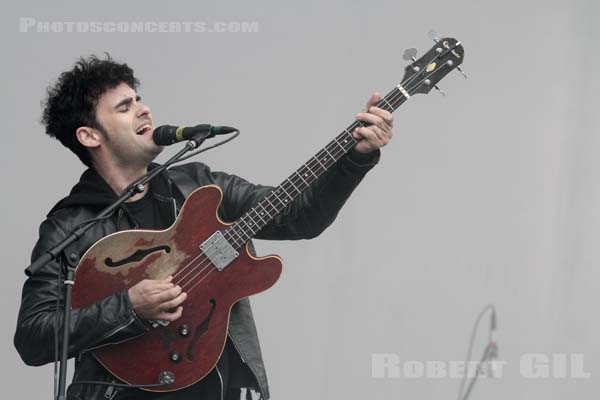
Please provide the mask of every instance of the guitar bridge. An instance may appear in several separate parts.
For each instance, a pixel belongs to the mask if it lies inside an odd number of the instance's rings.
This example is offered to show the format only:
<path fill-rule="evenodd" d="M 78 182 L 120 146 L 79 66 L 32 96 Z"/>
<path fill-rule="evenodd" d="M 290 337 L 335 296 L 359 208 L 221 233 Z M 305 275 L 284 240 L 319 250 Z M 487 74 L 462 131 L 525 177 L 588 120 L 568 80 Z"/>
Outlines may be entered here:
<path fill-rule="evenodd" d="M 218 271 L 222 271 L 226 266 L 239 256 L 239 254 L 235 249 L 224 237 L 220 231 L 217 231 L 202 243 L 199 248 L 214 265 Z"/>

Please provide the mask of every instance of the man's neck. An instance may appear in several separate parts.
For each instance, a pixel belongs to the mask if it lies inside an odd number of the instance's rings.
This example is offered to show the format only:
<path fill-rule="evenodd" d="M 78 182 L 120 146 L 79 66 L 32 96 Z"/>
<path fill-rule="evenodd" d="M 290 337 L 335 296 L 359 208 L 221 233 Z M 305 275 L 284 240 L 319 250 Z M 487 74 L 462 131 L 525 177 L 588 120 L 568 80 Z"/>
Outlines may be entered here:
<path fill-rule="evenodd" d="M 149 167 L 137 168 L 120 168 L 115 166 L 105 165 L 95 165 L 95 168 L 98 173 L 118 195 L 121 195 L 132 183 L 140 178 L 147 173 Z M 149 184 L 146 184 L 143 192 L 136 194 L 128 199 L 127 202 L 135 201 L 141 199 L 148 192 Z"/>

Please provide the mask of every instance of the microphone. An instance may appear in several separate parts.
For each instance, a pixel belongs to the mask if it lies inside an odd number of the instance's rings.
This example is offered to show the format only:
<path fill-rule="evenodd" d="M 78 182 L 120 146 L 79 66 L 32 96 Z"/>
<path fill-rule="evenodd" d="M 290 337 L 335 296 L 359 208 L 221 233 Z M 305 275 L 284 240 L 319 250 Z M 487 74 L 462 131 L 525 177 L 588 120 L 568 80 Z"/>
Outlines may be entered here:
<path fill-rule="evenodd" d="M 238 130 L 236 128 L 225 126 L 213 126 L 209 124 L 202 124 L 192 127 L 180 127 L 165 125 L 156 128 L 153 133 L 153 139 L 155 143 L 161 146 L 166 146 L 186 140 L 190 140 L 199 135 L 204 135 L 204 138 L 210 138 L 218 135 L 227 134 Z"/>

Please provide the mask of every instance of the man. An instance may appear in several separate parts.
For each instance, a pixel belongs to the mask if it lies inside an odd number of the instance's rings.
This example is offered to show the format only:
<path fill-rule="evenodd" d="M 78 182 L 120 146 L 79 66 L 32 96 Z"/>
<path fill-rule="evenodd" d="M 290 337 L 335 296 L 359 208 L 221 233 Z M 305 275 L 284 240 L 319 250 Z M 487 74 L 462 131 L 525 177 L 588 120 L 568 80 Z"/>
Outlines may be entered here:
<path fill-rule="evenodd" d="M 156 166 L 152 162 L 163 149 L 152 141 L 153 122 L 150 110 L 136 94 L 138 82 L 128 65 L 92 56 L 78 61 L 73 69 L 62 74 L 56 84 L 49 89 L 43 116 L 47 134 L 58 139 L 89 167 L 69 195 L 54 207 L 40 227 L 40 236 L 32 255 L 32 261 L 58 243 L 72 229 L 110 204 L 134 181 Z M 61 327 L 62 305 L 56 305 L 56 296 L 62 289 L 57 277 L 65 276 L 67 264 L 75 267 L 80 256 L 97 240 L 116 231 L 126 229 L 165 229 L 171 225 L 189 192 L 200 185 L 217 184 L 225 195 L 219 211 L 222 220 L 235 221 L 273 188 L 252 184 L 234 175 L 212 171 L 202 163 L 191 163 L 172 168 L 158 176 L 107 219 L 98 223 L 81 239 L 66 249 L 60 261 L 51 262 L 29 276 L 25 283 L 14 342 L 19 353 L 27 365 L 42 365 L 54 361 L 55 317 L 58 312 Z M 144 280 L 121 292 L 116 293 L 90 306 L 71 311 L 69 356 L 76 357 L 74 382 L 86 381 L 119 382 L 93 358 L 93 349 L 140 335 L 150 329 L 148 320 L 174 321 L 181 317 L 187 294 L 168 277 L 160 280 Z M 357 118 L 369 125 L 357 129 L 354 135 L 361 141 L 325 173 L 284 211 L 255 236 L 260 239 L 298 239 L 316 237 L 332 222 L 340 208 L 368 170 L 378 161 L 380 148 L 390 141 L 393 120 L 390 113 L 373 106 L 381 97 L 375 93 Z M 185 389 L 170 393 L 155 393 L 110 385 L 74 384 L 68 391 L 68 399 L 230 399 L 255 392 L 269 399 L 268 385 L 248 299 L 242 299 L 233 306 L 226 346 L 216 367 L 204 379 Z"/>

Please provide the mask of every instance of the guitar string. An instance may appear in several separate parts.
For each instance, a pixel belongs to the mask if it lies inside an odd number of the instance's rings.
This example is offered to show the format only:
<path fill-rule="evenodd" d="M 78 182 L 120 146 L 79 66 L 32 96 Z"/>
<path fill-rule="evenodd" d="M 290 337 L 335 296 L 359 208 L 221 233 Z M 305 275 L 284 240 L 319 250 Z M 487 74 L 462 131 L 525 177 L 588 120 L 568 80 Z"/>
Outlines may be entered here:
<path fill-rule="evenodd" d="M 247 234 L 241 226 L 242 223 L 244 223 L 248 229 L 248 224 L 245 220 L 247 216 L 251 217 L 250 214 L 254 209 L 249 211 L 245 214 L 228 229 L 231 233 L 237 235 L 241 239 L 241 243 L 237 243 L 237 238 L 234 243 L 238 246 L 243 245 L 249 238 L 244 239 L 242 235 L 235 230 L 240 227 L 243 234 Z M 323 153 L 323 150 L 331 155 L 328 150 L 329 146 L 334 143 L 343 148 L 343 146 L 339 142 L 339 140 L 343 139 L 346 134 L 349 134 L 353 142 L 356 143 L 356 141 L 350 133 L 350 130 L 354 130 L 357 126 L 365 126 L 359 121 L 355 121 L 350 128 L 346 128 L 345 131 L 341 133 L 336 137 L 320 151 L 317 155 Z M 399 88 L 395 87 L 392 91 L 385 96 L 380 102 L 378 102 L 377 106 L 385 109 L 384 103 L 390 105 L 387 99 L 395 103 L 398 99 L 396 90 Z M 432 59 L 423 65 L 429 65 L 438 59 L 444 57 L 458 47 L 459 47 L 459 43 L 456 43 L 453 48 L 448 48 L 444 53 L 443 51 L 434 55 L 433 59 Z M 277 208 L 272 205 L 268 198 L 274 195 L 277 200 L 281 201 L 276 193 L 281 189 L 285 193 L 292 199 L 294 199 L 287 192 L 284 187 L 285 182 L 279 186 L 266 196 L 266 199 L 277 212 Z M 290 182 L 293 187 L 300 193 L 301 191 L 298 190 L 292 181 L 292 179 L 297 179 L 293 174 L 296 174 L 302 181 L 306 182 L 302 176 L 299 172 L 302 172 L 302 166 L 291 175 L 291 179 L 287 178 L 286 180 Z M 418 73 L 411 75 L 413 76 L 399 85 L 403 85 L 408 86 L 408 84 L 421 75 L 422 71 L 414 71 Z M 434 68 L 428 75 L 424 77 L 421 83 L 426 79 L 427 79 L 441 68 L 445 64 L 441 64 L 439 69 Z M 304 165 L 311 174 L 318 178 L 310 168 L 307 164 L 312 161 L 312 159 Z M 396 106 L 391 106 L 391 110 L 387 111 L 394 111 L 400 104 L 394 105 Z M 251 235 L 248 235 L 251 237 L 257 232 L 250 228 Z M 269 214 L 271 213 L 260 203 L 258 204 Z M 252 223 L 250 225 L 257 223 L 253 218 L 250 218 Z M 256 216 L 262 219 L 259 213 L 255 212 Z M 401 92 L 399 97 L 401 100 L 404 96 Z M 304 173 L 305 177 L 309 177 L 307 173 Z M 346 152 L 350 149 L 343 149 L 344 152 Z M 344 145 L 347 141 L 347 139 L 343 141 Z M 335 147 L 335 151 L 337 152 L 337 147 Z M 316 157 L 312 157 L 317 161 Z M 427 72 L 426 70 L 422 72 Z M 415 88 L 419 86 L 418 84 Z"/>
<path fill-rule="evenodd" d="M 239 226 L 241 229 L 241 223 L 244 223 L 248 228 L 248 225 L 245 220 L 246 216 L 249 216 L 252 211 L 252 209 L 241 218 L 229 228 L 229 231 L 236 235 L 241 239 L 242 239 L 241 243 L 235 243 L 239 246 L 247 241 L 247 239 L 243 239 L 242 235 L 239 234 L 236 230 Z M 404 98 L 403 94 L 395 91 L 399 88 L 397 86 L 376 105 L 381 106 L 385 109 L 384 103 L 387 103 L 389 105 L 388 99 L 393 102 L 396 102 L 398 99 L 397 95 L 399 95 L 399 98 Z M 448 48 L 445 52 L 441 52 L 434 55 L 432 59 L 423 65 L 429 65 L 438 59 L 443 57 L 459 46 L 458 42 L 452 49 Z M 346 133 L 350 133 L 348 128 L 335 138 L 322 150 L 317 155 L 325 150 L 327 152 L 330 145 L 334 143 L 341 147 L 343 147 L 339 142 L 343 137 Z M 421 70 L 414 72 L 418 72 L 412 75 L 409 79 L 400 84 L 401 85 L 407 86 L 414 80 L 419 77 L 423 73 L 428 71 L 424 70 Z M 278 201 L 279 199 L 276 193 L 280 187 L 287 195 L 287 192 L 284 187 L 285 181 L 284 183 L 277 188 L 274 189 L 272 193 L 271 193 L 266 196 L 268 197 L 274 194 Z M 299 172 L 302 170 L 302 166 L 301 168 L 295 171 L 294 174 L 298 175 L 302 181 L 305 181 Z M 359 125 L 363 125 L 357 120 L 350 129 L 351 130 L 355 129 Z M 424 79 L 426 79 L 439 70 L 434 68 Z M 307 164 L 308 164 L 308 161 L 305 165 L 311 174 L 315 175 Z M 400 104 L 392 106 L 390 111 L 394 111 Z M 294 183 L 288 178 L 287 180 L 295 187 Z M 252 234 L 257 233 L 251 229 Z M 297 179 L 292 174 L 292 179 Z M 261 206 L 265 211 L 267 209 L 261 205 Z M 257 222 L 252 219 L 251 217 L 252 222 L 255 223 Z M 268 198 L 267 201 L 272 205 Z M 260 218 L 260 214 L 256 216 Z M 336 152 L 338 147 L 335 147 Z M 348 150 L 344 149 L 345 153 Z M 441 63 L 440 67 L 444 65 Z M 309 160 L 310 163 L 313 160 Z M 305 176 L 309 176 L 306 173 Z M 242 227 L 242 233 L 244 230 Z M 344 139 L 344 144 L 346 141 Z"/>
<path fill-rule="evenodd" d="M 399 100 L 401 100 L 406 97 L 399 89 L 397 86 L 392 91 L 378 102 L 377 106 L 386 109 L 384 103 L 390 106 L 391 110 L 386 110 L 394 112 L 401 103 L 392 106 L 390 103 L 395 103 Z M 182 282 L 194 269 L 202 267 L 205 261 L 209 261 L 203 268 L 190 279 L 186 283 L 190 282 L 210 266 L 211 263 L 206 256 L 203 260 L 202 260 L 183 276 L 178 282 Z M 412 88 L 408 88 L 407 91 L 411 91 L 421 86 L 424 82 L 428 78 L 444 66 L 449 66 L 445 63 L 439 67 L 434 69 L 427 75 L 416 85 Z M 324 150 L 331 155 L 331 154 L 327 148 L 332 142 L 336 142 L 338 146 L 342 147 L 342 155 L 347 151 L 337 141 L 339 137 L 343 137 L 346 133 L 350 133 L 346 128 L 344 132 L 343 132 L 331 142 L 327 145 L 326 145 L 324 149 L 317 153 L 318 156 Z M 245 242 L 242 237 L 235 229 L 239 225 L 234 223 L 228 230 L 229 231 L 236 234 L 242 239 L 242 243 L 237 243 L 237 239 L 234 240 L 234 244 L 239 247 L 243 246 Z M 174 278 L 180 275 L 186 269 L 196 260 L 204 254 L 201 253 L 193 259 L 185 266 L 178 271 L 173 277 Z M 265 196 L 265 198 L 269 204 L 273 207 L 274 211 L 281 211 L 269 201 L 268 197 L 273 195 L 284 205 L 274 192 L 278 189 L 276 187 L 274 190 Z M 400 86 L 405 86 L 418 77 L 421 73 L 421 71 L 416 72 L 418 73 L 412 75 L 409 79 L 401 83 Z M 441 57 L 457 47 L 459 47 L 456 44 L 452 49 L 448 49 L 445 53 L 436 55 L 433 60 L 429 61 L 426 65 L 430 64 L 436 59 Z M 309 171 L 318 178 L 310 168 L 307 164 L 314 160 L 317 161 L 315 157 L 312 157 L 305 165 Z M 251 209 L 250 211 L 237 221 L 245 222 L 244 219 L 246 216 L 250 216 Z M 336 146 L 335 151 L 337 154 L 332 158 L 337 158 L 341 154 L 337 153 L 339 150 Z M 285 184 L 285 180 L 280 186 L 283 191 L 287 194 L 284 186 Z M 294 173 L 300 177 L 304 182 L 304 180 L 298 172 L 302 167 L 294 172 Z M 293 186 L 298 190 L 295 186 L 290 178 L 285 179 Z M 261 204 L 263 201 L 258 204 L 269 214 L 270 214 L 268 210 Z M 355 121 L 352 125 L 359 123 L 361 121 Z M 194 284 L 189 290 L 193 289 L 197 284 Z M 211 271 L 209 271 L 204 277 L 208 276 Z M 324 172 L 331 166 L 325 168 L 323 172 Z M 202 278 L 198 283 L 202 281 L 205 278 Z M 350 135 L 355 142 L 357 141 Z M 254 222 L 253 218 L 249 218 Z M 250 230 L 254 235 L 254 231 Z M 208 250 L 214 245 L 211 245 Z M 299 190 L 299 195 L 301 192 Z M 349 128 L 352 130 L 353 128 Z M 185 286 L 185 284 L 181 287 Z M 293 180 L 293 174 L 292 177 Z"/>
<path fill-rule="evenodd" d="M 203 262 L 207 261 L 207 259 L 203 259 L 199 264 L 194 266 L 191 270 L 186 272 L 184 276 L 182 276 L 179 280 L 179 282 L 183 281 L 186 277 L 190 275 L 191 271 L 192 273 L 195 267 L 196 268 L 204 266 L 206 268 L 204 268 L 194 275 L 190 280 L 194 279 L 208 267 L 210 265 L 202 265 Z M 268 197 L 276 191 L 277 191 L 277 188 L 276 188 L 266 196 L 273 210 L 270 210 L 269 207 L 263 207 L 267 213 L 267 214 L 271 214 L 272 211 L 277 211 L 277 207 L 272 204 L 268 199 Z M 309 171 L 313 171 L 311 170 L 316 168 L 318 165 L 318 161 L 316 160 L 311 159 L 306 163 L 305 164 Z M 198 256 L 197 256 L 190 262 L 184 267 L 179 270 L 174 276 L 174 278 L 180 276 L 187 268 L 190 265 L 196 260 L 200 257 Z M 332 151 L 336 153 L 333 157 L 333 158 L 337 158 L 339 156 L 344 154 L 347 150 L 342 147 L 342 148 L 341 152 L 336 146 L 335 150 L 331 149 L 330 151 Z M 236 226 L 234 223 L 230 228 L 232 235 L 235 234 L 242 239 L 242 236 L 235 230 Z M 245 222 L 244 219 L 251 215 L 251 211 L 250 211 L 244 214 L 244 216 L 237 221 L 240 221 Z M 242 241 L 242 243 L 238 243 L 238 240 L 232 237 L 234 240 L 233 244 L 237 246 L 241 246 L 246 242 Z M 285 182 L 282 186 L 282 190 L 287 193 L 285 186 Z M 295 187 L 294 183 L 290 178 L 290 184 Z M 280 200 L 282 199 L 278 199 L 281 204 L 282 205 L 286 205 Z M 212 249 L 209 246 L 209 249 L 206 249 L 207 251 Z M 391 95 L 390 97 L 390 101 L 394 102 L 394 100 L 391 100 Z M 301 176 L 300 177 L 300 179 L 304 179 Z M 262 219 L 262 217 L 258 216 L 258 217 Z M 295 173 L 298 174 L 297 170 Z M 322 151 L 318 153 L 318 154 L 322 152 Z M 326 170 L 325 168 L 323 172 Z M 287 188 L 290 189 L 291 192 L 291 188 Z M 256 223 L 256 221 L 252 222 Z M 252 216 L 251 219 L 253 220 Z M 277 197 L 276 194 L 275 197 Z M 315 165 L 310 165 L 313 164 Z"/>
<path fill-rule="evenodd" d="M 381 100 L 377 106 L 381 106 L 385 109 L 384 103 L 388 105 L 391 103 L 395 103 L 398 99 L 402 99 L 404 96 L 396 86 L 392 91 Z M 172 277 L 175 278 L 180 275 L 195 261 L 203 254 L 201 253 L 190 261 L 187 265 L 179 269 Z M 414 80 L 420 75 L 421 71 L 417 71 L 417 73 L 413 74 L 410 78 L 400 84 L 400 86 L 405 86 L 409 84 Z M 310 163 L 312 159 L 305 164 L 308 170 L 314 175 L 310 166 L 306 164 Z M 231 231 L 237 234 L 241 238 L 240 234 L 235 231 L 235 227 L 232 223 Z M 400 104 L 391 106 L 391 110 L 386 110 L 393 112 Z M 247 216 L 249 216 L 251 211 L 249 211 L 240 219 L 243 223 L 243 219 Z M 188 272 L 182 277 L 181 277 L 180 281 L 184 279 L 190 273 Z M 433 60 L 430 61 L 426 64 L 429 64 L 441 55 L 436 55 Z M 282 184 L 281 186 L 283 191 L 287 194 L 287 192 Z M 349 131 L 346 128 L 344 132 L 341 133 L 343 134 Z M 359 125 L 358 122 L 354 122 L 353 124 Z M 236 245 L 240 245 L 244 243 L 238 244 L 236 239 Z M 334 140 L 337 142 L 337 136 Z M 352 131 L 355 127 L 350 128 Z M 255 222 L 253 218 L 249 218 Z M 208 250 L 214 245 L 211 245 Z M 313 169 L 316 165 L 312 167 Z"/>
<path fill-rule="evenodd" d="M 182 290 L 189 292 L 197 286 L 213 272 L 217 268 L 214 267 L 201 277 L 202 278 L 190 286 L 194 279 L 201 275 L 203 271 L 210 267 L 212 263 L 211 263 L 207 256 L 205 259 L 201 261 L 191 269 L 203 268 L 195 274 L 182 285 Z M 443 67 L 448 65 L 445 63 L 433 70 L 421 80 L 418 84 L 411 88 L 407 89 L 407 91 L 413 91 L 425 83 L 423 82 L 436 72 Z M 401 96 L 390 95 L 390 100 L 393 104 L 405 97 L 396 87 L 392 92 L 397 89 Z M 392 106 L 392 111 L 394 111 L 400 104 Z M 341 155 L 338 152 L 334 157 L 335 158 Z M 209 262 L 203 266 L 204 261 L 208 261 Z M 277 211 L 277 207 L 273 206 L 274 210 Z M 345 152 L 342 149 L 342 156 Z M 239 246 L 236 240 L 234 243 Z M 265 196 L 268 197 L 272 192 Z M 383 99 L 379 103 L 383 103 Z M 188 272 L 185 276 L 189 276 Z M 393 100 L 392 97 L 396 97 Z"/>
<path fill-rule="evenodd" d="M 401 92 L 399 97 L 397 97 L 395 92 L 400 90 L 396 87 L 381 100 L 377 106 L 384 106 L 383 108 L 385 109 L 384 103 L 390 106 L 392 113 L 400 104 L 391 106 L 389 102 L 394 103 L 400 98 L 405 97 Z M 174 279 L 179 276 L 195 261 L 203 254 L 201 253 L 195 257 L 185 266 L 179 269 L 173 276 Z M 409 84 L 414 80 L 420 75 L 420 71 L 416 71 L 417 73 L 413 74 L 410 78 L 400 84 L 400 86 L 405 86 Z M 237 234 L 241 239 L 242 237 L 235 230 L 236 225 L 232 223 L 231 231 Z M 180 282 L 184 280 L 194 269 L 193 267 L 192 270 L 187 272 L 185 275 L 180 278 Z M 432 60 L 427 63 L 427 65 L 431 64 L 437 58 L 442 57 L 438 53 Z M 239 221 L 245 222 L 244 218 L 250 215 L 250 211 L 244 214 L 244 215 Z M 311 166 L 306 165 L 312 160 L 310 160 L 305 164 L 308 170 L 314 175 L 310 167 Z M 281 186 L 283 191 L 287 194 L 287 192 L 282 184 Z M 335 140 L 338 145 L 341 146 L 337 141 L 337 137 L 333 140 Z M 236 239 L 236 245 L 240 245 L 244 243 L 238 244 Z M 256 223 L 251 217 L 252 222 Z M 345 132 L 348 132 L 348 129 L 345 129 Z M 256 233 L 251 230 L 252 234 Z M 214 245 L 211 245 L 208 250 Z M 356 121 L 353 125 L 358 123 Z M 355 128 L 350 128 L 351 130 Z M 315 175 L 316 179 L 318 177 Z"/>
<path fill-rule="evenodd" d="M 386 95 L 379 103 L 385 109 L 384 104 L 395 103 L 398 99 L 404 96 L 397 87 L 392 90 L 391 94 Z M 173 276 L 173 278 L 179 277 L 188 267 L 202 255 L 202 253 L 195 257 L 183 267 L 178 270 Z M 414 74 L 407 80 L 399 85 L 406 85 L 411 83 L 419 74 Z M 312 170 L 319 165 L 311 166 L 307 164 L 314 162 L 311 158 L 305 165 L 309 171 L 314 175 Z M 251 210 L 244 214 L 238 221 L 243 221 L 245 217 L 250 216 Z M 193 267 L 192 270 L 185 273 L 185 275 L 180 278 L 180 282 L 184 280 L 193 270 Z M 391 110 L 387 111 L 393 111 L 398 106 L 391 106 Z M 235 226 L 231 226 L 231 230 L 235 233 Z M 398 91 L 400 95 L 399 97 L 396 97 L 396 91 Z M 282 190 L 287 193 L 282 183 Z M 210 250 L 213 245 L 212 245 L 206 250 Z M 249 218 L 252 219 L 255 224 L 254 218 Z M 202 260 L 201 263 L 205 261 L 206 260 Z M 347 133 L 348 129 L 345 130 Z M 236 235 L 240 236 L 239 233 Z M 236 240 L 236 244 L 239 245 L 237 242 Z M 350 128 L 351 131 L 353 128 Z M 353 124 L 357 124 L 356 122 Z"/>
<path fill-rule="evenodd" d="M 192 270 L 199 268 L 204 267 L 188 280 L 188 281 L 181 286 L 183 290 L 185 286 L 189 286 L 188 283 L 192 283 L 204 270 L 211 266 L 211 262 L 210 262 L 207 257 L 205 259 L 200 261 L 197 265 L 192 268 Z M 429 78 L 432 74 L 436 72 L 444 66 L 448 65 L 445 63 L 440 66 L 440 67 L 433 70 L 426 76 L 416 85 L 412 88 L 407 89 L 411 91 L 417 88 L 423 84 L 425 80 Z M 396 103 L 400 99 L 406 96 L 400 93 L 400 97 L 393 94 L 396 89 L 400 92 L 397 88 L 395 88 L 389 98 L 392 103 Z M 206 274 L 197 282 L 190 287 L 187 291 L 189 292 L 205 279 L 215 268 L 214 268 Z M 178 281 L 180 282 L 192 272 L 190 270 L 183 278 Z M 400 104 L 392 106 L 392 111 L 397 108 Z M 271 203 L 271 204 L 275 212 L 278 208 L 276 207 Z M 181 269 L 182 270 L 186 268 L 192 263 L 190 262 L 187 266 Z M 202 265 L 205 261 L 209 261 L 206 265 Z M 341 154 L 337 153 L 334 157 L 335 158 Z M 233 242 L 239 246 L 237 240 Z M 199 258 L 199 255 L 193 259 L 195 260 Z M 379 102 L 382 106 L 383 99 Z M 346 152 L 342 150 L 343 154 Z M 268 193 L 270 194 L 265 197 L 267 197 L 272 193 Z M 416 75 L 415 73 L 412 78 Z"/>
<path fill-rule="evenodd" d="M 204 253 L 200 253 L 199 255 L 195 257 L 183 267 L 178 270 L 173 276 L 173 278 L 175 278 L 180 277 L 179 281 L 180 282 L 184 280 L 191 272 L 193 272 L 194 268 L 202 265 L 197 265 L 192 268 L 191 270 L 186 272 L 186 269 Z M 315 160 L 309 160 L 306 164 L 305 162 L 306 167 L 311 171 L 316 168 L 319 164 Z M 240 234 L 236 231 L 235 232 L 235 227 L 233 223 L 230 228 L 231 232 L 237 235 L 240 239 L 242 238 Z M 251 211 L 248 211 L 238 221 L 242 221 L 249 216 L 250 216 Z M 242 245 L 244 243 L 238 243 L 237 239 L 234 239 L 234 243 L 237 247 L 238 246 Z M 212 243 L 210 247 L 206 249 L 206 251 L 210 251 L 214 245 Z M 267 208 L 263 207 L 268 214 L 270 214 L 270 210 Z M 287 192 L 283 186 L 284 185 L 279 185 L 282 186 L 282 190 L 287 193 Z M 275 211 L 278 209 L 274 206 L 271 207 L 273 207 L 273 211 Z M 207 260 L 206 259 L 201 261 L 200 260 L 200 264 Z M 185 276 L 179 276 L 185 272 Z M 255 224 L 254 218 L 250 217 L 253 221 Z M 336 154 L 334 157 L 338 156 L 340 154 Z M 316 165 L 310 165 L 311 162 Z M 289 182 L 292 184 L 293 186 L 293 182 Z M 270 193 L 266 196 L 268 196 L 272 193 Z M 262 219 L 262 217 L 258 216 L 258 217 Z M 273 189 L 276 190 L 277 188 Z M 248 226 L 247 223 L 246 226 Z M 204 254 L 206 254 L 205 251 Z"/>

